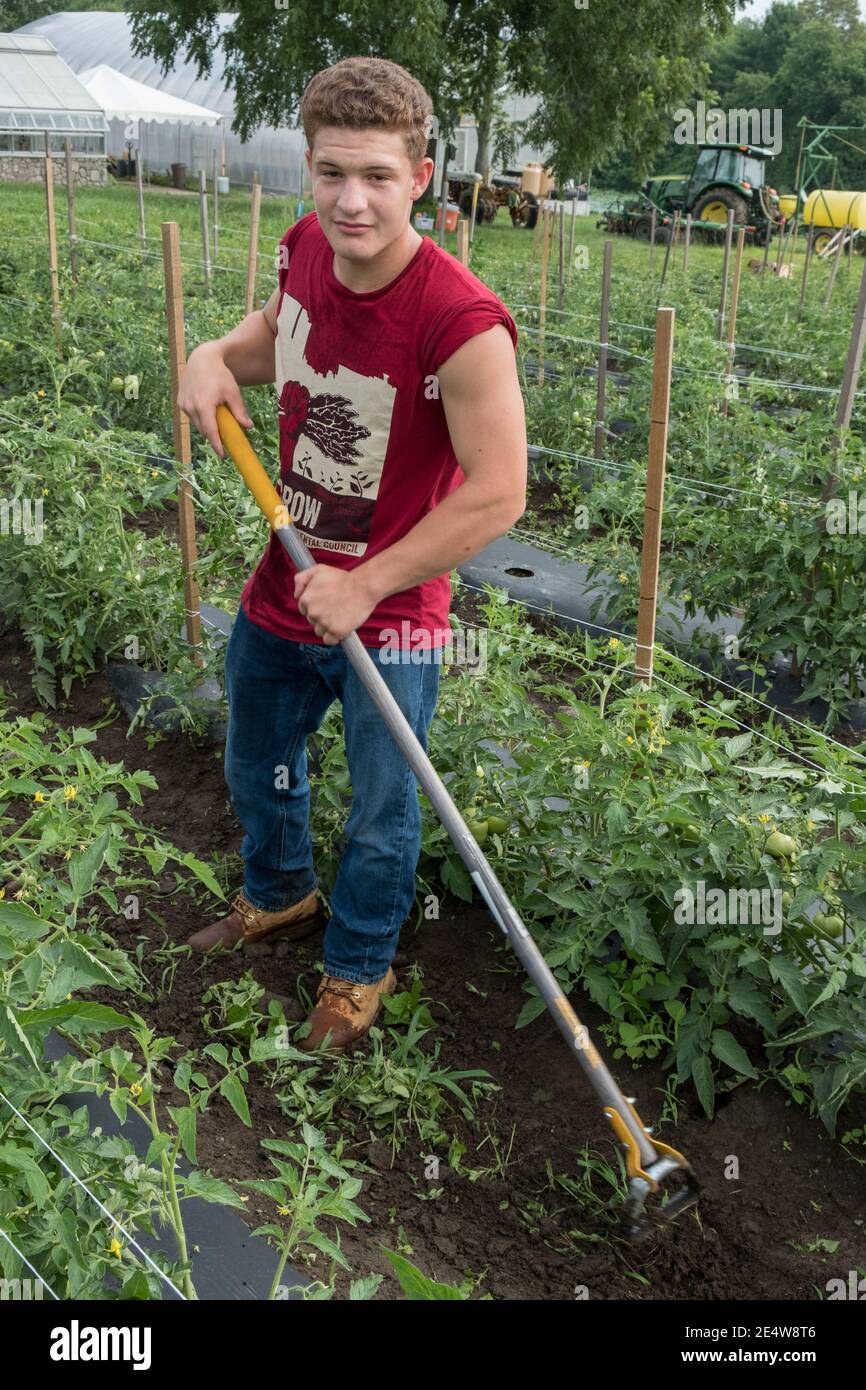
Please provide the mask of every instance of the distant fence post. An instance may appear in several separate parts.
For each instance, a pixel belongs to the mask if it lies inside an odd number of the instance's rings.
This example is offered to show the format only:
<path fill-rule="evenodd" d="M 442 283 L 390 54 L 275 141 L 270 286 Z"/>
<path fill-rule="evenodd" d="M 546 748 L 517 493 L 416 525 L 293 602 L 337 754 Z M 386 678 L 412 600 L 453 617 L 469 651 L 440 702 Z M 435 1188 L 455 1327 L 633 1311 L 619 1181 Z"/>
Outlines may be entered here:
<path fill-rule="evenodd" d="M 204 665 L 201 650 L 201 625 L 199 591 L 195 575 L 197 553 L 193 499 L 189 478 L 191 462 L 190 421 L 178 404 L 178 391 L 186 363 L 182 283 L 178 223 L 162 223 L 163 264 L 168 328 L 175 457 L 180 466 L 178 492 L 179 535 L 183 567 L 186 638 L 198 666 Z"/>
<path fill-rule="evenodd" d="M 54 201 L 53 163 L 50 152 L 49 134 L 45 131 L 45 146 L 44 169 L 48 234 L 49 265 L 53 327 L 58 357 L 63 355 L 61 331 L 61 315 Z"/>
<path fill-rule="evenodd" d="M 671 308 L 658 308 L 656 314 L 656 323 L 646 489 L 635 666 L 635 680 L 648 686 L 652 683 L 659 569 L 661 529 L 662 524 L 670 395 L 671 372 L 675 311 Z"/>
<path fill-rule="evenodd" d="M 728 336 L 724 394 L 721 406 L 721 414 L 726 417 L 729 412 L 729 403 L 732 389 L 735 385 L 734 367 L 736 344 L 736 325 L 745 237 L 745 227 L 741 225 L 738 229 L 735 264 L 731 300 L 730 313 L 728 319 Z"/>
<path fill-rule="evenodd" d="M 594 437 L 594 457 L 601 460 L 604 456 L 606 405 L 606 392 L 609 310 L 612 253 L 613 245 L 612 240 L 606 239 L 604 243 L 599 353 L 598 357 L 596 418 Z"/>
<path fill-rule="evenodd" d="M 721 342 L 723 338 L 726 308 L 728 275 L 732 238 L 734 213 L 732 208 L 727 211 L 727 221 L 725 234 L 720 303 L 717 319 L 717 338 Z"/>
<path fill-rule="evenodd" d="M 74 177 L 72 166 L 71 147 L 71 142 L 68 136 L 65 140 L 65 152 L 67 199 L 67 219 L 71 278 L 73 287 L 77 286 L 78 276 L 78 263 L 76 241 L 75 202 Z"/>
<path fill-rule="evenodd" d="M 258 180 L 258 173 L 254 172 L 251 194 L 250 224 L 245 299 L 245 314 L 251 313 L 254 305 L 256 274 L 258 266 L 258 250 L 261 192 L 261 186 Z"/>

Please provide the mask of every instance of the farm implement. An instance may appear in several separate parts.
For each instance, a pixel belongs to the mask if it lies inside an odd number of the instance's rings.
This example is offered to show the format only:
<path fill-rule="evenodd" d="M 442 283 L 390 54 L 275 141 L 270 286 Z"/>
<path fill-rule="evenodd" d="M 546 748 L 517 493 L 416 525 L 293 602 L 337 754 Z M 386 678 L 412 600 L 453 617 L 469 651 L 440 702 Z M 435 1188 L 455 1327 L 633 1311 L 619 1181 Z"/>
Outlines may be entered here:
<path fill-rule="evenodd" d="M 699 147 L 691 175 L 653 176 L 646 180 L 638 197 L 623 201 L 609 208 L 599 223 L 611 232 L 649 239 L 653 210 L 656 214 L 656 239 L 663 244 L 670 239 L 674 215 L 679 212 L 681 221 L 691 215 L 693 232 L 714 239 L 724 233 L 729 210 L 734 213 L 734 224 L 743 226 L 762 244 L 781 220 L 778 193 L 765 183 L 764 168 L 773 151 L 756 146 L 728 144 L 706 144 Z"/>
<path fill-rule="evenodd" d="M 697 1202 L 699 1187 L 687 1161 L 679 1152 L 653 1138 L 637 1113 L 632 1099 L 624 1096 L 576 1014 L 432 764 L 414 734 L 356 632 L 351 633 L 340 644 L 450 836 L 483 900 L 529 975 L 598 1098 L 616 1136 L 624 1148 L 629 1191 L 621 1214 L 623 1233 L 634 1241 L 651 1229 L 654 1221 L 669 1222 Z M 240 425 L 225 405 L 215 411 L 220 437 L 231 459 L 296 569 L 310 570 L 315 562 Z M 681 1181 L 663 1185 L 676 1174 Z"/>

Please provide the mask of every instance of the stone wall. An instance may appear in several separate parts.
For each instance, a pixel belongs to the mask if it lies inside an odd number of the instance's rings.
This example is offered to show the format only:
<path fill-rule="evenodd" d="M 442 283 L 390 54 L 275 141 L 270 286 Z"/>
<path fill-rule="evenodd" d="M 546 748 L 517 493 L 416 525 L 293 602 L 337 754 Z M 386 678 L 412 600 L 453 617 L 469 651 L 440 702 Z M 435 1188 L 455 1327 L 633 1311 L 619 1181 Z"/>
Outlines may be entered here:
<path fill-rule="evenodd" d="M 44 156 L 8 155 L 0 154 L 0 181 L 6 181 L 40 183 L 44 182 Z M 74 183 L 79 186 L 104 186 L 107 182 L 107 169 L 104 157 L 82 157 L 73 155 L 71 162 Z M 66 165 L 65 154 L 52 152 L 53 179 L 55 184 L 66 184 Z"/>

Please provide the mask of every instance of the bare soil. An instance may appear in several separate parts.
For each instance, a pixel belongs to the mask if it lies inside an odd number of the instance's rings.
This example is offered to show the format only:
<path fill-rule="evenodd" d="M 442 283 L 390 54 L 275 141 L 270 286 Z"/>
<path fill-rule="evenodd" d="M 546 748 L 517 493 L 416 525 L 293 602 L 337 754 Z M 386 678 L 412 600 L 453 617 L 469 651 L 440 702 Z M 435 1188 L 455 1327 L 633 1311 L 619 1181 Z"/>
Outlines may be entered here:
<path fill-rule="evenodd" d="M 391 1145 L 357 1130 L 347 1153 L 372 1167 L 357 1201 L 371 1221 L 355 1230 L 343 1226 L 340 1237 L 354 1275 L 390 1269 L 379 1247 L 402 1248 L 426 1274 L 449 1282 L 483 1274 L 480 1289 L 499 1299 L 570 1300 L 582 1284 L 593 1299 L 815 1300 L 831 1278 L 866 1269 L 866 1171 L 775 1086 L 745 1083 L 723 1096 L 714 1120 L 708 1120 L 694 1099 L 685 1098 L 675 1127 L 667 1123 L 658 1136 L 687 1156 L 704 1187 L 700 1207 L 672 1227 L 661 1227 L 637 1247 L 624 1244 L 599 1206 L 552 1183 L 552 1174 L 580 1183 L 583 1146 L 614 1159 L 608 1123 L 548 1015 L 515 1032 L 514 1022 L 526 998 L 514 959 L 485 910 L 449 900 L 439 921 L 405 925 L 396 964 L 401 988 L 412 960 L 423 970 L 424 994 L 433 1000 L 442 1063 L 455 1069 L 483 1067 L 502 1089 L 479 1107 L 475 1125 L 455 1114 L 450 1128 L 468 1146 L 463 1163 L 484 1168 L 494 1161 L 490 1142 L 475 1150 L 490 1129 L 505 1153 L 515 1133 L 504 1174 L 471 1181 L 441 1164 L 438 1182 L 426 1181 L 422 1144 L 410 1141 L 392 1163 Z M 143 730 L 127 739 L 123 716 L 99 731 L 93 750 L 100 757 L 151 770 L 159 784 L 136 814 L 181 847 L 204 857 L 238 853 L 242 832 L 228 804 L 219 747 L 172 735 L 148 749 Z M 216 979 L 237 979 L 248 969 L 265 989 L 283 1000 L 287 1018 L 302 1018 L 296 985 L 315 988 L 319 938 L 261 947 L 208 960 L 180 960 L 170 994 L 135 1006 L 157 1029 L 187 1047 L 202 1047 L 210 1040 L 201 1027 L 201 992 Z M 250 1083 L 252 1129 L 245 1128 L 225 1101 L 217 1099 L 200 1125 L 199 1162 L 227 1180 L 272 1175 L 259 1139 L 290 1136 L 291 1118 L 282 1112 L 272 1090 Z M 29 682 L 27 648 L 13 631 L 1 636 L 0 678 L 12 695 L 11 710 L 25 715 L 39 708 Z M 613 1069 L 647 1125 L 658 1122 L 665 1076 L 660 1066 L 619 1063 Z M 102 675 L 82 686 L 52 715 L 62 726 L 91 724 L 103 717 L 113 693 Z M 158 905 L 171 941 L 181 942 L 203 922 L 190 917 L 189 900 L 167 893 Z M 163 930 L 144 920 L 116 934 L 130 948 L 140 933 L 161 946 Z M 247 1209 L 251 1226 L 273 1218 L 272 1203 L 253 1194 Z M 600 1013 L 579 996 L 573 1002 L 592 1032 Z M 386 1277 L 378 1297 L 397 1297 L 397 1285 Z M 845 1116 L 846 1124 L 864 1124 L 863 1111 Z M 122 1007 L 124 1003 L 109 991 L 93 991 Z M 838 1241 L 831 1254 L 818 1241 Z"/>

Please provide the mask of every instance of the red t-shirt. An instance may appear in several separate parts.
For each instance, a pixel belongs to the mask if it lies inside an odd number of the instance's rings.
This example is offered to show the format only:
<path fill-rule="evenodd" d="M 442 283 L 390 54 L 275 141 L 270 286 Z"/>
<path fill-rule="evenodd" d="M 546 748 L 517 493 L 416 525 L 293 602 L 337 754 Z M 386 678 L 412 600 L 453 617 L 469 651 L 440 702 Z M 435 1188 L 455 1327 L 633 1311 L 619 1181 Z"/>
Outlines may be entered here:
<path fill-rule="evenodd" d="M 358 294 L 343 286 L 333 274 L 333 252 L 313 211 L 301 218 L 283 237 L 289 266 L 280 269 L 275 358 L 280 438 L 280 494 L 316 561 L 349 570 L 397 542 L 465 478 L 452 447 L 434 373 L 469 338 L 503 322 L 517 347 L 517 327 L 504 305 L 481 281 L 429 238 L 424 238 L 412 259 L 388 286 Z M 450 581 L 447 573 L 383 599 L 358 631 L 366 646 L 435 647 L 449 642 Z M 293 599 L 294 568 L 274 533 L 240 599 L 250 620 L 279 636 L 302 642 L 321 642 Z"/>

